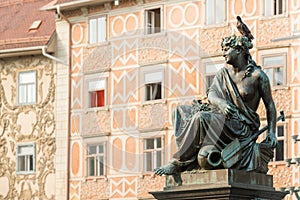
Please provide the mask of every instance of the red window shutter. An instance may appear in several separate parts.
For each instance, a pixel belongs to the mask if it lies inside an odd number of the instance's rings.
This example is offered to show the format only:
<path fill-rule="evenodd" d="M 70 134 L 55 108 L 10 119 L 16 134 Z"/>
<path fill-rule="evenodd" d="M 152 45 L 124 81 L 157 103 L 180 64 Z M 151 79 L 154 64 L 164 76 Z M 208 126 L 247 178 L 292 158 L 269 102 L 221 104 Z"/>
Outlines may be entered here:
<path fill-rule="evenodd" d="M 101 91 L 97 91 L 97 107 L 100 107 L 105 106 L 104 90 L 99 90 Z"/>

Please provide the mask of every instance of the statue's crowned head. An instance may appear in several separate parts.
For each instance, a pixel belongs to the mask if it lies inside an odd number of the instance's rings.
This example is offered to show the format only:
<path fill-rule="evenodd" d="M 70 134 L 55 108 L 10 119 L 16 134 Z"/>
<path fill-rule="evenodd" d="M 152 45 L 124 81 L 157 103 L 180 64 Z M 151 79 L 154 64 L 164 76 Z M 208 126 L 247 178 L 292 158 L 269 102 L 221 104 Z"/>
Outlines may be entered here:
<path fill-rule="evenodd" d="M 252 42 L 245 36 L 239 36 L 234 35 L 223 38 L 221 45 L 222 47 L 223 52 L 226 48 L 243 49 L 246 54 L 250 54 L 249 51 L 253 46 Z"/>

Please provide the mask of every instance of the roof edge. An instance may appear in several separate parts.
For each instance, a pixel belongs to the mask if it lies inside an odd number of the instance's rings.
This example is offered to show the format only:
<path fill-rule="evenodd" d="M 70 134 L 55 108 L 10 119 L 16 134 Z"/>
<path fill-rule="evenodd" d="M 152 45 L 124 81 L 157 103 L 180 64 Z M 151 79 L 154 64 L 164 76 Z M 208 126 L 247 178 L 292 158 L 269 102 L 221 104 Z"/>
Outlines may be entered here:
<path fill-rule="evenodd" d="M 51 11 L 55 10 L 59 8 L 60 10 L 64 10 L 73 9 L 83 6 L 93 5 L 98 4 L 102 4 L 110 2 L 114 2 L 114 0 L 76 0 L 78 1 L 73 2 L 75 1 L 59 4 L 48 6 L 43 7 L 39 10 L 46 11 Z"/>
<path fill-rule="evenodd" d="M 42 54 L 42 50 L 44 46 L 34 46 L 32 47 L 17 48 L 11 49 L 0 50 L 0 58 L 9 57 L 22 56 L 31 55 Z"/>

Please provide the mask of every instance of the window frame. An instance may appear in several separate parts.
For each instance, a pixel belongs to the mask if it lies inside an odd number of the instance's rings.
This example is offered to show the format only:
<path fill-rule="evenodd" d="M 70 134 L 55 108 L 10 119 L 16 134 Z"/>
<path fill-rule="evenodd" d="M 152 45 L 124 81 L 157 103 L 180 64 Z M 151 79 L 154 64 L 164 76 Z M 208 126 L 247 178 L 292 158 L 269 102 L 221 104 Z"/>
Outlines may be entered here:
<path fill-rule="evenodd" d="M 109 105 L 108 104 L 108 76 L 109 76 L 108 72 L 105 72 L 101 73 L 97 73 L 93 74 L 85 75 L 84 80 L 85 78 L 85 108 L 88 110 L 96 110 L 94 109 L 100 110 L 102 109 L 107 110 Z M 91 107 L 91 103 L 90 92 L 96 91 L 100 91 L 100 88 L 99 86 L 99 90 L 90 90 L 89 85 L 90 83 L 95 82 L 102 82 L 100 81 L 104 81 L 104 87 L 101 88 L 102 89 L 104 90 L 104 106 L 99 106 Z M 100 84 L 101 86 L 101 83 Z"/>
<path fill-rule="evenodd" d="M 107 15 L 98 15 L 96 16 L 92 16 L 88 18 L 88 33 L 87 35 L 88 39 L 88 43 L 89 45 L 93 45 L 102 44 L 108 41 L 108 30 Z M 104 40 L 99 41 L 99 28 L 101 28 L 97 25 L 99 25 L 99 21 L 98 20 L 102 18 L 104 18 L 105 24 L 103 27 L 105 27 L 104 36 Z M 96 31 L 96 35 L 95 42 L 91 42 L 91 20 L 96 20 L 96 28 L 95 28 L 97 32 Z"/>
<path fill-rule="evenodd" d="M 159 167 L 156 162 L 152 162 L 155 161 L 157 158 L 157 154 L 156 152 L 160 151 L 161 153 L 161 167 L 164 163 L 165 152 L 164 141 L 164 136 L 160 135 L 161 136 L 148 137 L 144 137 L 143 140 L 142 144 L 143 143 L 142 148 L 143 150 L 143 154 L 142 159 L 143 157 L 142 166 L 143 166 L 142 169 L 143 173 L 152 173 L 155 168 Z M 149 171 L 146 169 L 147 167 L 146 163 L 148 163 L 146 157 L 146 153 L 149 153 L 147 152 L 151 152 L 151 157 L 152 165 L 150 170 Z M 154 139 L 154 145 L 153 149 L 146 149 L 146 140 L 151 140 L 149 139 Z M 157 139 L 160 139 L 161 141 L 161 147 L 159 148 L 157 148 Z"/>
<path fill-rule="evenodd" d="M 97 178 L 106 177 L 107 173 L 107 142 L 105 141 L 98 141 L 100 142 L 95 142 L 87 143 L 85 147 L 86 147 L 85 160 L 85 176 L 88 178 Z M 96 169 L 97 167 L 97 165 L 95 161 L 98 157 L 103 157 L 103 164 L 102 162 L 103 170 L 103 174 L 97 175 L 97 170 L 101 171 L 101 169 Z M 94 146 L 99 146 L 102 145 L 103 149 L 103 153 L 101 153 L 89 154 L 89 147 Z M 89 158 L 94 158 L 94 175 L 90 175 L 89 168 Z M 99 167 L 101 166 L 99 165 L 98 165 Z"/>
<path fill-rule="evenodd" d="M 141 82 L 142 88 L 141 86 L 142 91 L 141 92 L 141 96 L 142 102 L 146 104 L 148 103 L 155 102 L 159 102 L 164 101 L 166 97 L 165 92 L 165 65 L 163 64 L 159 64 L 155 65 L 143 66 L 141 69 Z M 155 80 L 149 81 L 146 80 L 146 75 L 153 74 L 155 73 L 161 73 L 161 77 L 160 81 L 161 87 L 161 99 L 147 100 L 146 99 L 146 86 L 147 84 L 156 83 L 160 83 L 157 81 L 153 81 Z"/>
<path fill-rule="evenodd" d="M 224 14 L 223 18 L 224 17 L 222 21 L 217 23 L 217 18 L 216 18 L 218 11 L 216 6 L 217 4 L 216 2 L 219 0 L 206 0 L 205 2 L 204 11 L 205 15 L 204 19 L 205 23 L 205 26 L 216 26 L 225 25 L 227 21 L 228 17 L 227 15 L 228 11 L 228 0 L 221 0 L 224 1 L 224 7 L 223 5 L 224 10 Z M 214 5 L 213 9 L 214 11 L 213 15 L 214 13 L 214 18 L 212 23 L 208 23 L 208 12 L 209 14 L 208 9 L 208 2 L 211 2 L 214 1 Z"/>
<path fill-rule="evenodd" d="M 19 174 L 32 174 L 36 173 L 36 144 L 31 142 L 32 143 L 21 143 L 16 145 L 16 173 Z M 31 159 L 26 157 L 32 155 L 32 170 L 30 170 L 30 166 L 26 166 L 28 165 L 28 163 L 23 165 L 26 165 L 25 168 L 29 168 L 29 170 L 25 170 L 23 171 L 19 169 L 19 157 L 21 156 L 25 156 L 26 162 L 28 162 L 28 159 Z M 33 151 L 32 154 L 24 154 L 26 153 L 20 155 L 19 152 L 19 148 L 23 147 L 27 147 L 25 146 L 30 146 L 34 149 L 31 150 Z"/>
<path fill-rule="evenodd" d="M 262 11 L 262 16 L 266 18 L 270 18 L 274 17 L 283 16 L 286 14 L 287 8 L 287 3 L 286 5 L 287 1 L 286 0 L 282 0 L 282 5 L 282 13 L 278 14 L 275 13 L 274 8 L 274 3 L 275 1 L 277 2 L 281 1 L 281 0 L 264 0 L 260 2 L 262 3 L 261 7 L 263 8 Z M 266 15 L 266 9 L 267 7 L 271 7 L 271 12 L 273 12 L 269 15 Z M 270 1 L 272 4 L 267 6 L 266 3 L 269 3 L 266 1 Z M 276 11 L 277 13 L 277 8 Z M 277 4 L 278 6 L 278 3 Z"/>
<path fill-rule="evenodd" d="M 282 151 L 283 156 L 283 160 L 276 160 L 276 152 L 277 148 L 274 149 L 274 159 L 273 157 L 272 162 L 276 163 L 280 163 L 285 162 L 286 158 L 287 158 L 288 142 L 287 138 L 288 134 L 287 125 L 286 123 L 277 123 L 276 126 L 276 132 L 275 134 L 278 141 L 283 141 L 283 153 Z M 282 126 L 283 128 L 283 136 L 278 136 L 278 127 L 279 127 Z"/>
<path fill-rule="evenodd" d="M 33 105 L 37 103 L 37 70 L 28 70 L 26 71 L 19 71 L 18 74 L 18 86 L 17 99 L 18 105 Z M 23 74 L 28 74 L 30 73 L 34 73 L 34 82 L 26 83 L 21 83 L 21 78 L 19 77 Z M 31 85 L 33 85 L 34 93 L 34 100 L 30 102 L 29 103 L 28 96 L 28 87 Z M 25 86 L 26 92 L 26 99 L 22 102 L 20 102 L 21 92 L 21 88 L 19 88 L 23 86 Z"/>
<path fill-rule="evenodd" d="M 276 89 L 284 87 L 286 87 L 287 83 L 287 53 L 285 52 L 281 52 L 283 53 L 265 54 L 261 56 L 262 62 L 262 68 L 263 70 L 266 74 L 268 76 L 266 70 L 267 69 L 272 69 L 272 79 L 271 79 L 268 77 L 270 79 L 270 84 L 272 89 Z M 283 65 L 279 65 L 267 66 L 265 68 L 264 64 L 264 60 L 267 58 L 271 58 L 273 57 L 283 57 Z M 277 68 L 282 68 L 283 74 L 283 81 L 282 85 L 275 85 L 275 74 L 274 69 L 276 69 Z"/>
<path fill-rule="evenodd" d="M 163 7 L 161 6 L 155 6 L 157 7 L 153 7 L 145 8 L 144 11 L 144 35 L 152 35 L 159 34 L 163 32 Z M 160 29 L 157 33 L 156 30 L 155 24 L 154 22 L 154 27 L 151 27 L 152 30 L 150 34 L 148 31 L 149 30 L 148 27 L 148 12 L 154 12 L 151 10 L 157 10 L 155 9 L 160 9 L 160 21 L 159 19 L 160 25 Z M 154 29 L 154 33 L 153 31 Z"/>

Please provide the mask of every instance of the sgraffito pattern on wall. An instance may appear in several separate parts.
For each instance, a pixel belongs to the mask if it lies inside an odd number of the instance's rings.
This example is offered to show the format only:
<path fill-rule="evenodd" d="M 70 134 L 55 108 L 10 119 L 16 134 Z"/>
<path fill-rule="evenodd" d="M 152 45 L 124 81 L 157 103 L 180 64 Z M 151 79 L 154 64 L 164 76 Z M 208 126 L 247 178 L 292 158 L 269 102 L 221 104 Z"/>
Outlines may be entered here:
<path fill-rule="evenodd" d="M 1 73 L 0 74 L 0 153 L 0 182 L 1 188 L 0 195 L 0 199 L 54 199 L 55 190 L 54 186 L 55 176 L 55 152 L 56 148 L 55 139 L 55 74 L 53 65 L 51 61 L 42 56 L 32 56 L 32 57 L 13 59 L 5 59 L 0 62 Z M 33 105 L 17 105 L 17 93 L 18 71 L 35 70 L 37 74 L 37 103 Z M 35 143 L 36 161 L 36 169 L 34 173 L 26 174 L 16 174 L 16 145 L 28 142 Z"/>

